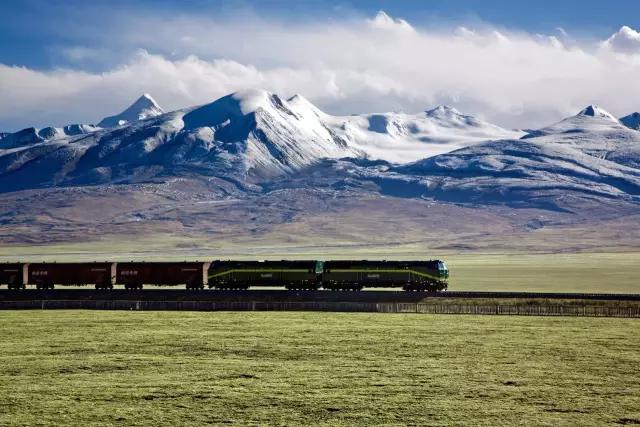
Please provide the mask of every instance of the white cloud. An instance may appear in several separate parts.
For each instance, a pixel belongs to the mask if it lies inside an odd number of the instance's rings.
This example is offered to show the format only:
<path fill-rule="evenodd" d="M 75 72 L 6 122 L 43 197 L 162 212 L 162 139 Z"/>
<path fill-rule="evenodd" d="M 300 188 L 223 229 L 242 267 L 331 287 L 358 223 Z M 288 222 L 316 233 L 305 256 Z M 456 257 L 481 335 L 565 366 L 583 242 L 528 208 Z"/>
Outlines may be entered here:
<path fill-rule="evenodd" d="M 107 32 L 120 49 L 125 44 L 147 48 L 102 72 L 89 72 L 76 69 L 37 70 L 0 65 L 0 130 L 12 130 L 29 125 L 59 125 L 71 122 L 96 122 L 103 116 L 119 112 L 143 92 L 150 92 L 165 109 L 175 109 L 208 102 L 233 91 L 249 87 L 262 87 L 286 96 L 301 93 L 328 112 L 342 114 L 396 110 L 414 112 L 442 103 L 454 104 L 461 111 L 482 116 L 501 125 L 516 127 L 538 127 L 578 111 L 587 104 L 596 103 L 617 114 L 625 114 L 639 109 L 640 87 L 634 83 L 640 70 L 640 54 L 616 54 L 620 47 L 614 36 L 600 46 L 586 42 L 567 45 L 556 37 L 488 28 L 479 29 L 461 28 L 448 30 L 420 28 L 381 12 L 372 19 L 344 19 L 336 22 L 295 25 L 252 18 L 235 21 L 178 16 L 171 21 L 140 20 L 133 25 Z M 94 54 L 85 47 L 77 52 L 83 58 L 93 58 Z"/>
<path fill-rule="evenodd" d="M 604 46 L 620 52 L 640 54 L 640 32 L 636 31 L 628 26 L 622 26 L 617 32 L 604 42 Z"/>

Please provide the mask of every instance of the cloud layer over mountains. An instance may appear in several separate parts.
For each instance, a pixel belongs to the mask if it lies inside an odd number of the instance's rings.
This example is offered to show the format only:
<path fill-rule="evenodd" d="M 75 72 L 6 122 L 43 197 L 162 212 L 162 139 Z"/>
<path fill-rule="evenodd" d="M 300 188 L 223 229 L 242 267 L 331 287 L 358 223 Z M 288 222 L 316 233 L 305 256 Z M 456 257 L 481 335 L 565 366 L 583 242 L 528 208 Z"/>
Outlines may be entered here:
<path fill-rule="evenodd" d="M 640 36 L 633 28 L 623 27 L 606 40 L 578 40 L 561 31 L 551 35 L 532 34 L 493 28 L 423 28 L 412 25 L 411 21 L 380 12 L 376 17 L 319 22 L 290 23 L 256 18 L 237 20 L 218 20 L 214 17 L 180 16 L 127 24 L 109 33 L 118 49 L 128 52 L 142 48 L 119 63 L 99 72 L 85 70 L 80 63 L 103 47 L 76 46 L 63 49 L 80 64 L 74 69 L 37 70 L 0 63 L 0 131 L 14 131 L 29 126 L 61 125 L 74 121 L 92 123 L 129 101 L 131 93 L 152 92 L 160 104 L 171 110 L 187 105 L 203 104 L 228 93 L 248 87 L 262 87 L 287 97 L 303 92 L 315 105 L 332 114 L 368 113 L 393 110 L 414 113 L 432 105 L 450 104 L 505 127 L 539 126 L 555 121 L 591 103 L 606 105 L 616 116 L 637 110 L 640 86 L 635 83 L 640 72 Z"/>

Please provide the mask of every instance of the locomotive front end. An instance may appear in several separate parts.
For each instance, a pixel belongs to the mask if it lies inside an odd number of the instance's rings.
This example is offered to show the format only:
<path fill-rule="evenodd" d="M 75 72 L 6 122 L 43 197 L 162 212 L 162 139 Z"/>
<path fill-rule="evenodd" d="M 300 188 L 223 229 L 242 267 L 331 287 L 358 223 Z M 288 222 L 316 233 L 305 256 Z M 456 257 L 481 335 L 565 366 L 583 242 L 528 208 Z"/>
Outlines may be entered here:
<path fill-rule="evenodd" d="M 441 279 L 446 280 L 449 278 L 449 271 L 447 266 L 445 262 L 441 261 L 438 261 L 438 274 Z"/>

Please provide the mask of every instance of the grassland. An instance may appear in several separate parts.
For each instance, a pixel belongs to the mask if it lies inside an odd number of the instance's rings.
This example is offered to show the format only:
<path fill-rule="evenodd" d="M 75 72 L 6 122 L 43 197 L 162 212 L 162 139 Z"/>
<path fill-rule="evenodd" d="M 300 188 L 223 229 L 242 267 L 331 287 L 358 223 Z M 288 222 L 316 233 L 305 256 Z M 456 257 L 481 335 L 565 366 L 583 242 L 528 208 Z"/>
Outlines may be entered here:
<path fill-rule="evenodd" d="M 640 253 L 635 252 L 627 253 L 616 253 L 523 254 L 452 254 L 446 257 L 451 271 L 450 289 L 474 291 L 488 290 L 497 291 L 567 292 L 610 293 L 640 293 Z"/>
<path fill-rule="evenodd" d="M 595 425 L 640 423 L 640 330 L 637 320 L 603 319 L 304 313 L 191 313 L 154 312 L 24 311 L 0 313 L 0 425 L 68 424 L 73 425 L 188 425 L 192 424 L 365 425 L 379 424 L 442 425 Z"/>

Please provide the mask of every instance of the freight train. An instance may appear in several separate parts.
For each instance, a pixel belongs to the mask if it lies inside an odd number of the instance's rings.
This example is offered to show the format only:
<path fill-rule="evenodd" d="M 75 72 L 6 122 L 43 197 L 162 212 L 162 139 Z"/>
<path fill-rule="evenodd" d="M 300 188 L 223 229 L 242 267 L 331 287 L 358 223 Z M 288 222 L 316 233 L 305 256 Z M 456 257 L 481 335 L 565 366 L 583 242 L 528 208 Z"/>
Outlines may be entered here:
<path fill-rule="evenodd" d="M 144 285 L 165 285 L 170 286 L 183 285 L 189 290 L 208 288 L 230 290 L 245 290 L 251 287 L 284 287 L 289 290 L 306 290 L 357 291 L 366 287 L 383 288 L 401 288 L 407 291 L 442 291 L 447 289 L 449 271 L 445 263 L 439 260 L 421 261 L 350 261 L 346 260 L 332 261 L 298 260 L 292 261 L 226 261 L 204 262 L 104 262 L 82 263 L 0 263 L 0 284 L 7 284 L 9 289 L 25 289 L 29 286 L 34 286 L 38 289 L 53 289 L 55 285 L 94 285 L 96 289 L 113 289 L 115 285 L 123 285 L 125 289 L 142 289 Z"/>

